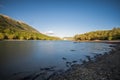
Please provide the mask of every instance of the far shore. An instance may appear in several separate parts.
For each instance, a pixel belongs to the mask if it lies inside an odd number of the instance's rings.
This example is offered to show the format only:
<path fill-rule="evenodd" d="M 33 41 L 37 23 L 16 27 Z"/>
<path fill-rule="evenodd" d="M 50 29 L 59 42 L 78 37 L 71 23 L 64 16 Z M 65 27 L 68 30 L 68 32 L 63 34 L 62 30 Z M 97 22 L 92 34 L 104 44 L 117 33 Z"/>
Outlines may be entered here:
<path fill-rule="evenodd" d="M 6 39 L 4 40 L 0 40 L 1 41 L 63 41 L 61 40 L 26 40 L 22 39 L 24 40 L 14 39 Z"/>
<path fill-rule="evenodd" d="M 39 40 L 42 41 L 71 41 L 75 43 L 80 42 L 99 42 L 108 43 L 106 42 L 111 43 L 120 43 L 120 40 L 81 40 L 77 41 L 71 40 Z M 0 40 L 1 41 L 30 41 L 30 40 L 26 40 L 22 39 L 24 40 L 14 39 L 3 39 L 5 40 Z M 38 40 L 33 40 L 34 41 L 40 41 Z M 32 41 L 32 40 L 31 40 L 31 41 Z"/>
<path fill-rule="evenodd" d="M 80 40 L 78 41 L 74 41 L 77 42 L 120 42 L 120 40 Z"/>

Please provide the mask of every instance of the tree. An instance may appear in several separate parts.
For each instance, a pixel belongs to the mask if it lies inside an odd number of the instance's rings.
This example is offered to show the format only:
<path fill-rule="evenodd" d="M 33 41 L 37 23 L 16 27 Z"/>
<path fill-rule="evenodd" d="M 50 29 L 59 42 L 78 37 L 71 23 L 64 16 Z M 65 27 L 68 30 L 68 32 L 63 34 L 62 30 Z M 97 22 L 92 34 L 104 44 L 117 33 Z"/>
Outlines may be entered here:
<path fill-rule="evenodd" d="M 0 34 L 0 40 L 3 40 L 4 38 L 4 36 L 1 32 Z"/>
<path fill-rule="evenodd" d="M 15 35 L 14 34 L 10 34 L 6 36 L 8 36 L 8 39 L 14 39 Z"/>
<path fill-rule="evenodd" d="M 110 36 L 109 35 L 108 40 L 112 40 L 113 38 L 114 37 Z"/>

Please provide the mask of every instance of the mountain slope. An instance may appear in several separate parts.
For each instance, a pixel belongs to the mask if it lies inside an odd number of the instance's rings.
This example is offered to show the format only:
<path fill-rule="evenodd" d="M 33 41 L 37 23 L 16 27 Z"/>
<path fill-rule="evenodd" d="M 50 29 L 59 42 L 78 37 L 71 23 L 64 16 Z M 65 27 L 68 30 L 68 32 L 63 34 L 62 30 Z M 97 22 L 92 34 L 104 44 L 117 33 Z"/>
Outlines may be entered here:
<path fill-rule="evenodd" d="M 19 21 L 17 21 L 5 15 L 0 14 L 0 40 L 3 39 L 14 39 L 29 40 L 57 40 L 60 38 L 52 37 L 48 36 L 43 34 L 39 32 L 38 31 L 27 24 L 23 22 Z"/>
<path fill-rule="evenodd" d="M 22 30 L 33 32 L 37 32 L 38 34 L 38 31 L 33 28 L 32 27 L 28 25 L 23 22 L 14 20 L 9 17 L 4 15 L 0 15 L 0 27 L 4 29 L 7 28 L 9 28 L 17 30 L 21 30 L 24 31 Z"/>

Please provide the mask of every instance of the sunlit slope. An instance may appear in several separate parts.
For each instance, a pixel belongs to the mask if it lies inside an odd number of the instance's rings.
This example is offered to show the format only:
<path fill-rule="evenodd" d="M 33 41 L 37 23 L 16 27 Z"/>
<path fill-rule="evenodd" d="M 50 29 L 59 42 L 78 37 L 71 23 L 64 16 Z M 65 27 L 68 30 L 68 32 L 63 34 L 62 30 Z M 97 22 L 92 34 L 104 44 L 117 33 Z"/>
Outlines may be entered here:
<path fill-rule="evenodd" d="M 13 39 L 28 40 L 57 40 L 60 38 L 48 36 L 41 33 L 37 31 L 37 30 L 25 23 L 24 22 L 15 20 L 5 15 L 0 14 L 0 40 L 5 39 Z"/>

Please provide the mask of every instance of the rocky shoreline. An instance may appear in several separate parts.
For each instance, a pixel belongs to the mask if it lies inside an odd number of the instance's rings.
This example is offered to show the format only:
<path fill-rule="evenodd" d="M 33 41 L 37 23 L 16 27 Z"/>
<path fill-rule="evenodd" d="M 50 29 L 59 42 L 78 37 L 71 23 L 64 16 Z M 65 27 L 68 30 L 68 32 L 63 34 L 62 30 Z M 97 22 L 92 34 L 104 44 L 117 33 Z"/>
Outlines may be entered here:
<path fill-rule="evenodd" d="M 120 59 L 120 44 L 117 43 L 116 46 L 110 46 L 114 48 L 109 52 L 104 54 L 105 55 L 100 55 L 100 54 L 95 56 L 94 58 L 96 59 L 92 60 L 88 57 L 88 61 L 87 62 L 85 61 L 84 60 L 82 64 L 75 64 L 70 67 L 67 71 L 58 71 L 53 74 L 50 76 L 49 77 L 47 80 L 120 80 L 120 61 L 119 63 Z"/>

